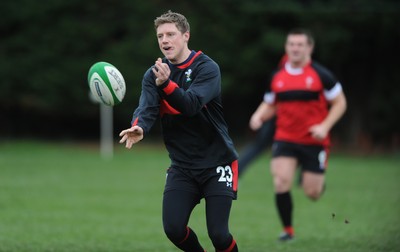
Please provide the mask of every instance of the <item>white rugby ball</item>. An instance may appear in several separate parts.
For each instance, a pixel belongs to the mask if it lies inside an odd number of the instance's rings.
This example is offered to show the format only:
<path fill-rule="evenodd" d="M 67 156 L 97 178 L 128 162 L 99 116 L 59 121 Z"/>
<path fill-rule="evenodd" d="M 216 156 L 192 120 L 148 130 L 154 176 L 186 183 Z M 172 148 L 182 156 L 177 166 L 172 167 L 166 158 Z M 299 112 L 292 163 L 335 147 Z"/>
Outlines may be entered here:
<path fill-rule="evenodd" d="M 99 102 L 109 106 L 113 106 L 121 103 L 125 95 L 126 89 L 126 85 L 123 77 L 119 70 L 115 67 L 109 63 L 105 62 L 97 62 L 91 66 L 88 75 L 88 82 L 91 93 L 95 100 Z"/>

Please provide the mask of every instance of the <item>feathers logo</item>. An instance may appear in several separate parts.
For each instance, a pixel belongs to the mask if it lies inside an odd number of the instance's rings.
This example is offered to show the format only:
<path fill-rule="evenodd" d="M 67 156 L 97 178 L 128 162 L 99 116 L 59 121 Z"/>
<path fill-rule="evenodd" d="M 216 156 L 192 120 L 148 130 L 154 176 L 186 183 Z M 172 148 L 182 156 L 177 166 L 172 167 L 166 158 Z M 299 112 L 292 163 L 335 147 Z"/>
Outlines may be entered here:
<path fill-rule="evenodd" d="M 190 82 L 191 80 L 191 75 L 192 71 L 193 70 L 189 69 L 185 72 L 186 78 L 186 82 Z"/>

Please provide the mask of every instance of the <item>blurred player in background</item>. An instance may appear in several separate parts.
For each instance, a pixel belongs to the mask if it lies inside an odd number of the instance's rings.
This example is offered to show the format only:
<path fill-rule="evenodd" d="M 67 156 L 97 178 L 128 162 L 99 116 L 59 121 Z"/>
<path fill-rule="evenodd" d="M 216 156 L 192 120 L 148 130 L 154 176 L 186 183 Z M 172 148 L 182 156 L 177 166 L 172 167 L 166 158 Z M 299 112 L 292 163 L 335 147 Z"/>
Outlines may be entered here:
<path fill-rule="evenodd" d="M 324 187 L 324 176 L 327 165 L 330 141 L 329 132 L 334 125 L 342 116 L 346 109 L 346 99 L 341 85 L 329 70 L 311 59 L 314 43 L 314 39 L 308 31 L 299 29 L 288 32 L 285 48 L 288 59 L 284 66 L 273 75 L 270 85 L 265 94 L 264 99 L 250 119 L 250 128 L 257 131 L 265 121 L 276 115 L 276 129 L 272 151 L 271 170 L 275 193 L 275 202 L 284 231 L 279 238 L 282 242 L 294 239 L 294 230 L 292 220 L 293 205 L 292 198 L 290 193 L 296 169 L 300 165 L 302 173 L 302 186 L 305 193 L 309 198 L 316 200 L 320 197 Z"/>
<path fill-rule="evenodd" d="M 194 252 L 205 251 L 200 244 L 194 231 L 187 226 L 192 210 L 205 197 L 206 209 L 206 218 L 208 234 L 216 251 L 239 251 L 236 243 L 228 228 L 229 217 L 233 198 L 236 199 L 238 174 L 237 154 L 228 132 L 227 125 L 224 119 L 221 97 L 221 77 L 219 67 L 213 60 L 200 51 L 189 50 L 188 43 L 190 36 L 190 28 L 185 16 L 169 11 L 154 20 L 159 47 L 165 57 L 157 59 L 154 66 L 147 70 L 142 81 L 142 90 L 138 108 L 134 111 L 131 128 L 122 131 L 120 143 L 126 142 L 126 147 L 130 149 L 132 145 L 138 143 L 150 130 L 157 118 L 161 117 L 164 142 L 169 153 L 171 164 L 167 172 L 166 182 L 164 191 L 162 212 L 164 231 L 172 243 L 181 250 Z"/>
<path fill-rule="evenodd" d="M 243 176 L 244 173 L 252 162 L 265 150 L 266 150 L 268 146 L 272 145 L 274 133 L 275 133 L 275 117 L 265 122 L 264 122 L 262 126 L 256 131 L 256 135 L 253 141 L 246 145 L 240 153 L 238 162 L 239 166 L 239 177 Z M 278 64 L 278 68 L 282 68 L 288 59 L 286 54 L 282 56 L 282 57 Z"/>

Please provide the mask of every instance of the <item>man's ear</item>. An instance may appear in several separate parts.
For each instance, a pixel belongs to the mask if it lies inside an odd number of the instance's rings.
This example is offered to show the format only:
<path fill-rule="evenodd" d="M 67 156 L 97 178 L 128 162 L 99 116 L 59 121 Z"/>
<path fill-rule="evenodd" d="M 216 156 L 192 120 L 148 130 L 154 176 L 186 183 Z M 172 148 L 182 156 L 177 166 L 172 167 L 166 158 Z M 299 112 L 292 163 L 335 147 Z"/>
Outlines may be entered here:
<path fill-rule="evenodd" d="M 314 51 L 314 45 L 310 45 L 310 55 L 312 55 Z"/>
<path fill-rule="evenodd" d="M 190 32 L 186 32 L 183 34 L 185 42 L 188 42 L 190 38 Z"/>

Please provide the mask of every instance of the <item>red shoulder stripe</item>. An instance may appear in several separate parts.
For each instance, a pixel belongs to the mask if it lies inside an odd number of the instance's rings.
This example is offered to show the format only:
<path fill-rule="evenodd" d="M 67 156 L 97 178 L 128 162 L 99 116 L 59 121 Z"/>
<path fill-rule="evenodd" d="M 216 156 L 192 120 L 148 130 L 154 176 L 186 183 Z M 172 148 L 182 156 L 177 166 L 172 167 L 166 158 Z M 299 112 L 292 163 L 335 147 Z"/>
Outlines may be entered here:
<path fill-rule="evenodd" d="M 195 58 L 197 58 L 202 52 L 203 51 L 198 51 L 193 57 L 190 61 L 185 64 L 178 66 L 179 69 L 183 69 L 186 68 L 192 64 Z"/>

